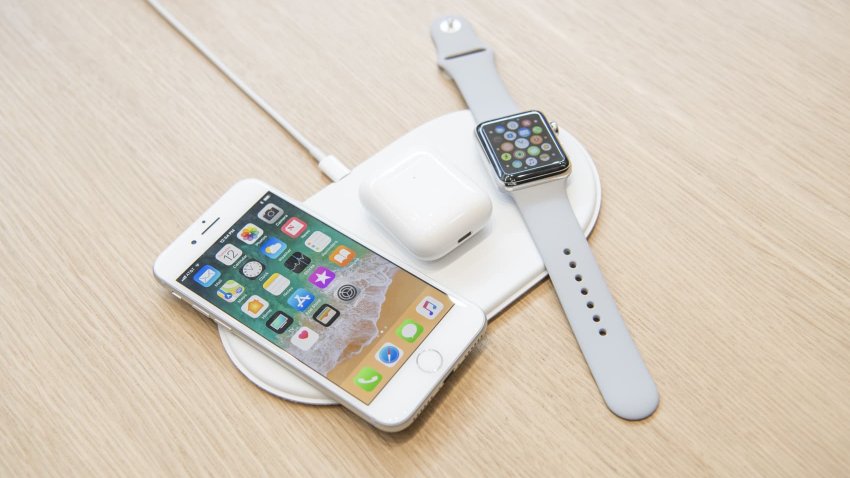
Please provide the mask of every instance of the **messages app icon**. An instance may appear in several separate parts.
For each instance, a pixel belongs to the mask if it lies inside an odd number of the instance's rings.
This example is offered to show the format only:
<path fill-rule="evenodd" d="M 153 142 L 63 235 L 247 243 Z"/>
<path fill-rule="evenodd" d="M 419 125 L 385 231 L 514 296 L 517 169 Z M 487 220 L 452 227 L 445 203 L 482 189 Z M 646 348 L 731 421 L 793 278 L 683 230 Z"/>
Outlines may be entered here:
<path fill-rule="evenodd" d="M 395 332 L 398 337 L 410 343 L 414 342 L 422 333 L 424 329 L 421 325 L 410 319 L 405 319 L 402 323 L 396 330 Z"/>
<path fill-rule="evenodd" d="M 377 371 L 370 367 L 364 367 L 359 371 L 354 380 L 355 384 L 362 389 L 368 392 L 370 392 L 375 389 L 382 379 L 382 375 Z"/>

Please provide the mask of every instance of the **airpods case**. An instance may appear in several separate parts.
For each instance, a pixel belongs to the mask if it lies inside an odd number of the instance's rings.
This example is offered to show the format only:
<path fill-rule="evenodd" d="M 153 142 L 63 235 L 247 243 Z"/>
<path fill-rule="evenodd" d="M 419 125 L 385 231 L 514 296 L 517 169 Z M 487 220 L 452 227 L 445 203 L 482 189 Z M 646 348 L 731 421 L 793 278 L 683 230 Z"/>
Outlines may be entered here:
<path fill-rule="evenodd" d="M 373 179 L 362 182 L 359 192 L 361 201 L 377 221 L 415 256 L 421 260 L 430 261 L 443 257 L 483 228 L 488 222 L 492 209 L 492 204 L 488 195 L 475 186 L 473 182 L 450 170 L 430 153 L 418 152 L 408 157 Z"/>

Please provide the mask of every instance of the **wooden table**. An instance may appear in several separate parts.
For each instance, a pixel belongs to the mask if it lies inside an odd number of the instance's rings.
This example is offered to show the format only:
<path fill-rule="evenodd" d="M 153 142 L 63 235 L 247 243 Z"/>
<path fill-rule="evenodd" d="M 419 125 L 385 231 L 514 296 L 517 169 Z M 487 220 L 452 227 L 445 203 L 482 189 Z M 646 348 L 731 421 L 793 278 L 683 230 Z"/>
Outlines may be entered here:
<path fill-rule="evenodd" d="M 451 81 L 439 75 L 428 30 L 431 18 L 454 11 L 473 20 L 481 36 L 494 47 L 502 75 L 520 106 L 542 108 L 584 143 L 598 163 L 605 205 L 590 241 L 663 398 L 655 416 L 637 424 L 610 415 L 601 401 L 549 283 L 542 283 L 493 322 L 483 343 L 411 430 L 395 435 L 379 432 L 340 408 L 293 405 L 262 392 L 240 375 L 224 355 L 214 325 L 175 300 L 151 276 L 156 254 L 231 184 L 243 177 L 262 177 L 301 200 L 327 184 L 309 156 L 142 2 L 5 0 L 0 6 L 0 293 L 3 329 L 0 341 L 0 475 L 459 475 L 728 475 L 849 476 L 850 460 L 850 11 L 846 2 L 608 2 L 498 3 L 400 2 L 166 1 L 166 6 L 311 139 L 352 167 L 422 122 L 465 107 Z"/>

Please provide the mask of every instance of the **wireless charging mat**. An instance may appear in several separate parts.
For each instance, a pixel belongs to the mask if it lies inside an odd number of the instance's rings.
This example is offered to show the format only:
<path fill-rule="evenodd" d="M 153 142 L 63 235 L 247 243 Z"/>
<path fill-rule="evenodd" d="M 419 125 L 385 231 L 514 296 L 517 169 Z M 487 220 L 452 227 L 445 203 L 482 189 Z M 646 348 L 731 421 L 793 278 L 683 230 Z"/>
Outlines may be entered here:
<path fill-rule="evenodd" d="M 344 228 L 354 232 L 357 239 L 406 259 L 415 268 L 443 284 L 451 291 L 481 307 L 489 320 L 546 276 L 544 265 L 512 199 L 498 188 L 492 178 L 492 171 L 485 161 L 473 133 L 476 125 L 471 112 L 464 110 L 436 118 L 406 134 L 352 170 L 350 174 L 340 181 L 329 185 L 308 199 L 305 204 Z M 359 187 L 364 180 L 373 178 L 398 162 L 418 152 L 430 153 L 445 165 L 489 194 L 493 203 L 493 211 L 488 226 L 441 259 L 431 262 L 418 260 L 387 234 L 362 205 L 359 198 Z M 283 366 L 232 333 L 220 327 L 219 333 L 226 352 L 241 373 L 263 390 L 287 400 L 315 405 L 336 403 Z M 601 189 L 598 174 L 590 155 L 572 135 L 562 130 L 558 136 L 572 163 L 572 171 L 567 183 L 566 191 L 576 216 L 587 237 L 596 223 L 601 205 Z M 439 184 L 434 184 L 435 195 L 439 193 Z"/>

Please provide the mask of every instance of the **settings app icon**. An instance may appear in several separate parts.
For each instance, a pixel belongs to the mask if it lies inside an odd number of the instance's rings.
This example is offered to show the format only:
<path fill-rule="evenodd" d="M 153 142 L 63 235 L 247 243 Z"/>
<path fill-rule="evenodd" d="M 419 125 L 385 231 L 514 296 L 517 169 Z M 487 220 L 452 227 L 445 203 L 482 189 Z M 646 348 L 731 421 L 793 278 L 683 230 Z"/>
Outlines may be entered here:
<path fill-rule="evenodd" d="M 349 301 L 355 298 L 358 292 L 354 286 L 349 284 L 345 284 L 340 287 L 337 291 L 337 295 L 341 300 L 345 301 Z"/>

